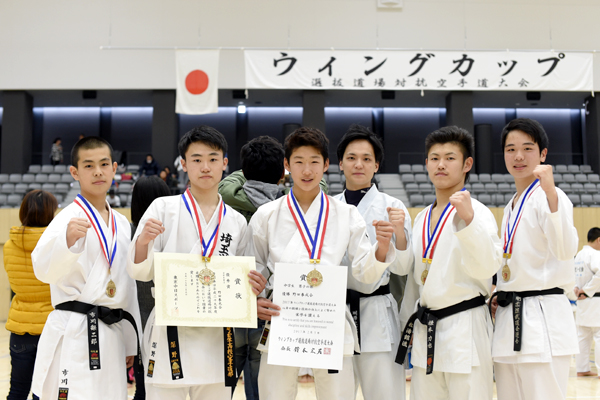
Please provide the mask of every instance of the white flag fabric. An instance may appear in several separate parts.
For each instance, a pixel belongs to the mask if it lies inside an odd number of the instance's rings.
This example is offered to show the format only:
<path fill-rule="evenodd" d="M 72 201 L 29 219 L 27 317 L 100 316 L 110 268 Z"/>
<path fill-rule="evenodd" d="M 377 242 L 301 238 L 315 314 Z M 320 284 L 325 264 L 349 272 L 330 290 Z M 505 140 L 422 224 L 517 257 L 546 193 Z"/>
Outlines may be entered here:
<path fill-rule="evenodd" d="M 218 79 L 219 57 L 219 50 L 176 50 L 176 77 L 177 81 L 176 92 L 176 113 L 183 114 L 206 114 L 218 112 Z"/>

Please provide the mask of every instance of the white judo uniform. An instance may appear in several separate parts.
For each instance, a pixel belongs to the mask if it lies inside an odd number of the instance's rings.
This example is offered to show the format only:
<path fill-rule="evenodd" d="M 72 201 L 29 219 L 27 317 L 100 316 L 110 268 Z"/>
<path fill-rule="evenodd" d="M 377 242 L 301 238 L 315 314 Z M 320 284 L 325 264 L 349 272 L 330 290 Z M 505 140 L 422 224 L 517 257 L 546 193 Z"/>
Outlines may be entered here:
<path fill-rule="evenodd" d="M 342 261 L 347 251 L 352 271 L 357 280 L 370 283 L 378 282 L 391 262 L 395 260 L 395 249 L 391 245 L 384 264 L 375 259 L 377 244 L 372 245 L 367 237 L 365 223 L 356 208 L 330 198 L 330 206 L 328 222 L 320 262 L 325 265 L 342 265 Z M 251 235 L 248 255 L 255 255 L 258 271 L 268 278 L 266 292 L 272 288 L 276 263 L 309 263 L 309 256 L 303 242 L 287 203 L 288 195 L 260 207 L 251 219 L 249 229 Z M 352 353 L 359 348 L 356 338 L 356 328 L 347 309 L 345 336 L 343 369 L 335 374 L 328 374 L 327 370 L 313 369 L 315 380 L 317 397 L 324 400 L 335 399 L 355 399 Z M 259 392 L 262 400 L 292 400 L 296 397 L 298 372 L 299 368 L 269 365 L 265 352 L 268 347 L 268 341 L 266 345 L 258 348 L 263 351 L 259 375 Z M 321 195 L 317 195 L 304 217 L 310 231 L 314 232 L 318 222 L 321 200 Z"/>
<path fill-rule="evenodd" d="M 360 298 L 360 323 L 361 327 L 360 348 L 360 355 L 353 356 L 353 363 L 356 381 L 356 386 L 360 385 L 365 400 L 375 400 L 392 398 L 403 400 L 405 396 L 405 380 L 404 367 L 394 362 L 399 343 L 400 331 L 399 314 L 397 304 L 392 294 Z M 367 229 L 367 235 L 372 245 L 376 243 L 375 227 L 371 223 L 375 220 L 389 220 L 387 206 L 404 210 L 406 216 L 404 227 L 409 247 L 411 243 L 411 220 L 407 209 L 401 201 L 379 191 L 374 184 L 364 196 L 356 208 L 365 221 Z M 365 294 L 371 294 L 382 286 L 388 285 L 390 278 L 390 272 L 399 273 L 401 267 L 398 256 L 375 284 L 366 284 L 359 281 L 352 275 L 351 269 L 348 270 L 348 288 Z M 346 196 L 342 193 L 334 198 L 346 204 Z M 345 257 L 341 265 L 351 265 Z M 408 257 L 413 257 L 410 251 Z M 411 263 L 410 258 L 406 263 Z"/>
<path fill-rule="evenodd" d="M 126 319 L 109 326 L 99 321 L 97 325 L 100 351 L 100 369 L 90 370 L 87 315 L 61 310 L 55 310 L 50 313 L 39 342 L 31 391 L 42 399 L 57 400 L 59 388 L 68 390 L 69 399 L 127 399 L 126 356 L 137 355 L 138 343 L 134 329 Z M 50 285 L 53 306 L 70 301 L 77 301 L 113 309 L 123 309 L 134 316 L 141 335 L 141 327 L 135 281 L 128 276 L 126 268 L 126 254 L 130 243 L 131 231 L 130 224 L 124 216 L 113 210 L 117 228 L 117 247 L 109 278 L 109 266 L 94 228 L 89 228 L 85 237 L 78 240 L 71 248 L 67 248 L 66 235 L 68 223 L 73 218 L 87 218 L 85 212 L 75 203 L 71 203 L 56 216 L 43 234 L 32 254 L 33 267 L 37 278 Z M 90 204 L 98 219 L 100 227 L 108 242 L 109 249 L 113 249 L 113 237 L 111 229 Z M 107 297 L 106 288 L 111 279 L 116 286 L 115 297 Z"/>
<path fill-rule="evenodd" d="M 487 299 L 490 295 L 493 275 L 498 271 L 502 258 L 500 241 L 497 234 L 497 224 L 491 211 L 477 200 L 471 199 L 475 217 L 468 226 L 458 215 L 455 210 L 451 211 L 445 228 L 441 231 L 425 284 L 420 280 L 425 267 L 421 261 L 423 257 L 423 232 L 427 232 L 426 209 L 417 214 L 413 228 L 412 248 L 406 251 L 414 251 L 415 258 L 414 267 L 406 264 L 403 273 L 411 272 L 413 279 L 420 289 L 420 305 L 432 310 L 439 310 L 483 295 Z M 452 315 L 437 322 L 434 353 L 433 373 L 426 376 L 428 328 L 417 321 L 414 329 L 411 361 L 414 366 L 411 387 L 411 399 L 423 400 L 442 399 L 479 400 L 492 399 L 493 371 L 491 352 L 492 322 L 487 307 L 481 306 Z"/>
<path fill-rule="evenodd" d="M 173 399 L 185 399 L 188 394 L 191 398 L 230 399 L 231 389 L 224 385 L 224 354 L 223 329 L 208 327 L 178 327 L 178 335 L 182 369 L 184 377 L 173 381 L 170 367 L 169 346 L 166 326 L 155 326 L 155 310 L 153 310 L 146 324 L 143 346 L 144 365 L 147 372 L 150 357 L 155 360 L 153 376 L 145 378 L 147 396 L 149 400 L 166 398 Z M 193 221 L 180 195 L 157 198 L 147 210 L 141 220 L 129 250 L 127 268 L 132 277 L 138 280 L 147 281 L 154 279 L 154 252 L 202 254 L 202 245 Z M 246 240 L 246 221 L 244 217 L 229 206 L 225 205 L 226 211 L 222 219 L 215 250 L 213 258 L 225 254 L 232 256 L 244 255 Z M 135 243 L 149 217 L 163 222 L 165 231 L 148 245 L 147 259 L 139 264 L 134 263 L 135 255 Z M 207 242 L 207 232 L 213 233 L 219 221 L 219 207 L 207 223 L 196 203 L 203 233 Z"/>
<path fill-rule="evenodd" d="M 595 361 L 597 370 L 600 370 L 600 297 L 594 297 L 595 293 L 600 293 L 600 252 L 588 245 L 585 245 L 575 258 L 575 272 L 576 286 L 584 291 L 588 298 L 581 300 L 577 300 L 576 321 L 579 344 L 579 353 L 576 357 L 576 366 L 577 372 L 590 372 L 590 353 L 592 339 L 595 344 Z"/>
<path fill-rule="evenodd" d="M 514 352 L 514 328 L 512 304 L 497 309 L 492 353 L 494 361 L 498 396 L 498 400 L 528 399 L 564 399 L 566 394 L 570 356 L 579 352 L 575 324 L 570 303 L 566 295 L 546 295 L 523 298 L 523 308 L 521 352 Z M 573 206 L 567 196 L 558 187 L 558 211 L 551 214 L 545 192 L 535 183 L 529 198 L 523 206 L 521 220 L 515 232 L 511 258 L 507 260 L 511 275 L 507 282 L 503 281 L 502 273 L 498 273 L 497 291 L 516 292 L 560 288 L 572 293 L 574 285 L 574 257 L 577 251 L 578 235 L 573 223 Z M 505 238 L 507 218 L 511 217 L 510 226 L 514 224 L 518 210 L 525 197 L 525 192 L 513 208 L 511 200 L 504 210 L 501 238 Z"/>

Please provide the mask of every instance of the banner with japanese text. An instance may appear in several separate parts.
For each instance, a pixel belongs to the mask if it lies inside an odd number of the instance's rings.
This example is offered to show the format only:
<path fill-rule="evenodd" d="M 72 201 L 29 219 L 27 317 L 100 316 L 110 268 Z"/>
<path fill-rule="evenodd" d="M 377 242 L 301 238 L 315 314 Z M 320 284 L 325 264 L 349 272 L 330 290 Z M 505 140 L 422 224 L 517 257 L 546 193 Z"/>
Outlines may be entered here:
<path fill-rule="evenodd" d="M 346 51 L 324 50 L 313 51 L 303 50 L 246 50 L 245 55 L 246 87 L 250 89 L 294 89 L 381 90 L 454 90 L 563 91 L 593 91 L 593 53 L 547 52 L 493 52 L 407 51 Z"/>

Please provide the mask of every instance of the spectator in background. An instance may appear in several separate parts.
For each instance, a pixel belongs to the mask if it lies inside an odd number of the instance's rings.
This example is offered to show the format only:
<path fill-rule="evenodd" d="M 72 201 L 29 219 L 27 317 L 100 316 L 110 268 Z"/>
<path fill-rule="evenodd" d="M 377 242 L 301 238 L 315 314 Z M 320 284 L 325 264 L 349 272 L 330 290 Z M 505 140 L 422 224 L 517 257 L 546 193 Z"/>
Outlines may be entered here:
<path fill-rule="evenodd" d="M 50 159 L 52 165 L 57 165 L 62 163 L 63 159 L 63 151 L 61 143 L 61 138 L 56 138 L 53 143 L 51 150 Z"/>
<path fill-rule="evenodd" d="M 109 190 L 107 198 L 107 201 L 111 207 L 121 207 L 121 202 L 119 196 L 116 195 L 116 192 L 114 186 L 109 189 Z"/>
<path fill-rule="evenodd" d="M 175 175 L 171 173 L 169 168 L 165 167 L 160 173 L 160 177 L 167 185 L 171 191 L 172 194 L 177 194 L 178 181 Z"/>
<path fill-rule="evenodd" d="M 182 158 L 179 154 L 178 156 L 174 162 L 174 165 L 177 171 L 179 184 L 182 185 L 187 186 L 187 182 L 188 178 L 187 172 L 183 170 L 183 165 L 182 167 L 181 160 Z"/>
<path fill-rule="evenodd" d="M 12 301 L 6 327 L 11 333 L 10 338 L 10 351 L 12 367 L 8 400 L 26 400 L 30 391 L 38 342 L 49 313 L 53 310 L 49 285 L 41 282 L 35 276 L 32 265 L 31 254 L 43 232 L 52 220 L 58 205 L 56 198 L 50 193 L 39 190 L 33 190 L 26 195 L 21 204 L 19 215 L 22 226 L 18 227 L 12 227 L 10 231 L 10 239 L 4 244 L 4 266 L 8 275 L 12 291 L 16 294 Z"/>
<path fill-rule="evenodd" d="M 152 155 L 153 154 L 147 154 L 146 159 L 142 166 L 140 168 L 140 176 L 147 176 L 158 175 L 160 170 L 158 164 L 154 159 Z"/>
<path fill-rule="evenodd" d="M 165 182 L 156 176 L 146 176 L 140 178 L 135 184 L 132 191 L 131 208 L 132 236 L 135 232 L 140 220 L 148 207 L 157 198 L 170 195 L 171 193 Z M 145 327 L 146 323 L 155 303 L 152 291 L 154 285 L 152 281 L 146 282 L 136 281 L 142 328 L 145 332 Z M 134 400 L 141 400 L 145 399 L 145 392 L 143 370 L 140 365 L 139 360 L 135 359 L 134 363 L 136 390 Z"/>

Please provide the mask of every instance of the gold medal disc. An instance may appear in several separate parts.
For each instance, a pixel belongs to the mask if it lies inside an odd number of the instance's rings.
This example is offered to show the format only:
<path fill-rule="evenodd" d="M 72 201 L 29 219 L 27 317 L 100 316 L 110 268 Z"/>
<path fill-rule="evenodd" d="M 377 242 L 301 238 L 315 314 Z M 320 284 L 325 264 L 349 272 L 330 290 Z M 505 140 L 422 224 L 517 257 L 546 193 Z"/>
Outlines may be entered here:
<path fill-rule="evenodd" d="M 428 270 L 426 268 L 422 273 L 421 278 L 422 284 L 425 284 L 425 282 L 427 278 L 428 274 Z"/>
<path fill-rule="evenodd" d="M 503 264 L 505 265 L 502 268 L 502 277 L 505 282 L 509 281 L 511 276 L 511 273 L 510 269 L 507 264 Z"/>
<path fill-rule="evenodd" d="M 320 285 L 323 281 L 323 277 L 321 273 L 315 269 L 312 270 L 312 271 L 307 274 L 306 279 L 308 284 L 312 287 L 316 287 Z"/>
<path fill-rule="evenodd" d="M 106 295 L 111 298 L 112 298 L 115 296 L 116 292 L 116 287 L 115 283 L 110 279 L 106 287 Z"/>
<path fill-rule="evenodd" d="M 209 286 L 210 285 L 215 281 L 215 273 L 211 270 L 207 268 L 205 268 L 199 272 L 199 279 L 203 285 Z"/>

